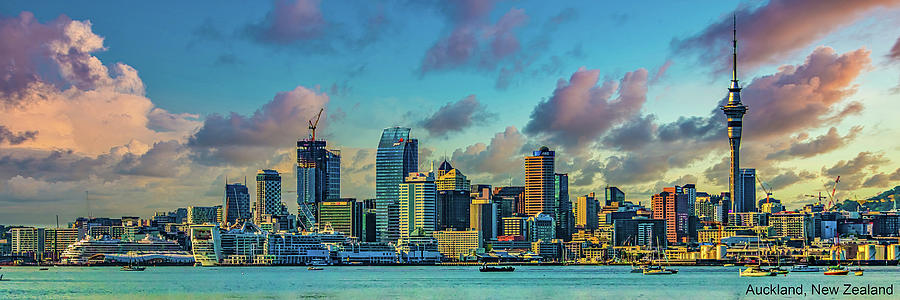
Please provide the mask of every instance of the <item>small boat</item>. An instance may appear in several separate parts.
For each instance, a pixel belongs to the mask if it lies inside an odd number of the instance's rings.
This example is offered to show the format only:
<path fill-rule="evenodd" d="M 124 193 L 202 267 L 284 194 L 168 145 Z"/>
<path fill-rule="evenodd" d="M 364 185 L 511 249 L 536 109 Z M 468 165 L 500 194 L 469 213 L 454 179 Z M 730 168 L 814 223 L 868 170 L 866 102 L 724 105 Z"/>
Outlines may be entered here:
<path fill-rule="evenodd" d="M 724 264 L 723 267 L 734 267 L 735 265 L 736 264 L 732 264 L 728 263 L 730 264 Z"/>
<path fill-rule="evenodd" d="M 777 273 L 767 270 L 762 269 L 760 266 L 750 266 L 745 269 L 739 272 L 740 277 L 755 277 L 776 276 Z"/>
<path fill-rule="evenodd" d="M 320 267 L 311 266 L 306 269 L 308 270 L 324 270 L 324 269 Z"/>
<path fill-rule="evenodd" d="M 512 272 L 516 269 L 515 268 L 511 266 L 499 267 L 488 266 L 484 263 L 479 269 L 480 272 Z"/>
<path fill-rule="evenodd" d="M 815 267 L 811 267 L 807 265 L 797 265 L 791 268 L 791 272 L 822 272 L 821 268 Z"/>
<path fill-rule="evenodd" d="M 672 269 L 660 268 L 647 268 L 645 269 L 644 269 L 642 274 L 645 275 L 672 275 L 677 273 L 677 270 Z"/>
<path fill-rule="evenodd" d="M 864 270 L 862 268 L 858 267 L 850 270 L 850 271 L 854 272 L 855 277 L 856 276 L 862 276 L 864 274 Z"/>
<path fill-rule="evenodd" d="M 45 267 L 43 267 L 38 270 L 45 271 L 50 269 L 46 267 Z"/>
<path fill-rule="evenodd" d="M 146 268 L 147 267 L 127 265 L 129 266 L 124 266 L 119 270 L 124 271 L 144 271 Z"/>
<path fill-rule="evenodd" d="M 631 265 L 632 269 L 631 269 L 630 273 L 643 273 L 644 269 L 648 266 L 642 265 Z"/>
<path fill-rule="evenodd" d="M 777 274 L 788 274 L 790 271 L 783 269 L 780 267 L 773 267 L 766 270 Z"/>
<path fill-rule="evenodd" d="M 846 275 L 850 272 L 847 269 L 839 265 L 837 266 L 832 266 L 828 267 L 828 270 L 824 272 L 824 275 Z"/>

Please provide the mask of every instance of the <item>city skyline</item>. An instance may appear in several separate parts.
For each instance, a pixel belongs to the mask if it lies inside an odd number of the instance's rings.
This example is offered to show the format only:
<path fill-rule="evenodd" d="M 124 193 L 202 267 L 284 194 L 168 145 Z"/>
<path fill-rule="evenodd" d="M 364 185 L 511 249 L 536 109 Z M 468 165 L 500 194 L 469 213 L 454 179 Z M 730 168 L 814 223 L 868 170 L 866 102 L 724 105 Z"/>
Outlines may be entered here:
<path fill-rule="evenodd" d="M 898 1 L 862 1 L 849 4 L 804 3 L 803 20 L 785 19 L 773 10 L 799 10 L 801 5 L 784 1 L 709 3 L 702 9 L 666 6 L 640 15 L 628 6 L 612 6 L 609 11 L 583 3 L 549 9 L 533 2 L 454 2 L 406 6 L 391 1 L 361 9 L 362 19 L 353 19 L 346 2 L 280 1 L 250 9 L 235 21 L 193 12 L 159 28 L 138 28 L 166 10 L 152 5 L 142 14 L 132 15 L 115 6 L 75 8 L 53 3 L 12 2 L 5 3 L 0 14 L 0 36 L 12 46 L 0 52 L 5 68 L 0 95 L 0 220 L 8 224 L 51 224 L 52 217 L 99 216 L 144 215 L 190 205 L 222 205 L 224 179 L 253 176 L 257 170 L 272 169 L 281 173 L 283 190 L 294 190 L 297 142 L 307 136 L 307 122 L 325 107 L 318 134 L 341 155 L 340 197 L 376 198 L 376 148 L 380 130 L 397 126 L 411 128 L 404 138 L 417 140 L 417 171 L 425 172 L 432 162 L 446 159 L 476 184 L 524 186 L 524 158 L 544 145 L 557 153 L 553 172 L 569 174 L 569 200 L 613 185 L 624 189 L 630 201 L 648 203 L 664 187 L 689 184 L 713 195 L 728 190 L 728 142 L 722 106 L 731 67 L 732 15 L 737 20 L 743 103 L 751 108 L 745 119 L 740 167 L 756 169 L 756 177 L 774 189 L 774 196 L 792 209 L 816 201 L 802 195 L 828 191 L 839 175 L 838 199 L 863 199 L 900 183 L 900 146 L 894 140 L 900 127 L 889 112 L 895 111 L 900 53 Z M 293 195 L 279 197 L 292 214 L 298 211 Z M 769 37 L 771 23 L 793 28 Z M 590 37 L 605 34 L 613 48 Z M 157 34 L 166 31 L 178 31 L 169 41 Z M 231 11 L 242 7 L 228 2 L 221 9 Z M 198 80 L 197 88 L 183 81 Z"/>

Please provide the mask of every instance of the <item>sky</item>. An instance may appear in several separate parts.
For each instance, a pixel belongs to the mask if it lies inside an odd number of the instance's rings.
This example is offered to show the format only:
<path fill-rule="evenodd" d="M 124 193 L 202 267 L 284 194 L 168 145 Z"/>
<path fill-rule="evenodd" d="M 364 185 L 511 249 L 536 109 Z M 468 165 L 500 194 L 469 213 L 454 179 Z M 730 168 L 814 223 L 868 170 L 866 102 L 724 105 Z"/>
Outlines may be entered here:
<path fill-rule="evenodd" d="M 428 171 L 432 161 L 448 160 L 475 183 L 523 185 L 523 157 L 544 144 L 557 152 L 556 171 L 569 174 L 571 198 L 618 185 L 630 201 L 649 205 L 649 196 L 667 186 L 695 183 L 699 190 L 717 194 L 727 190 L 728 146 L 724 115 L 719 110 L 730 82 L 732 18 L 737 21 L 739 78 L 748 112 L 744 119 L 741 167 L 756 168 L 761 181 L 791 209 L 817 200 L 804 195 L 830 191 L 838 175 L 837 199 L 863 199 L 900 183 L 900 102 L 900 0 L 819 1 L 812 0 L 652 2 L 646 3 L 583 1 L 297 1 L 86 2 L 56 1 L 3 1 L 0 5 L 0 215 L 0 224 L 48 224 L 90 214 L 97 216 L 149 215 L 191 205 L 220 205 L 223 200 L 225 182 L 252 181 L 257 169 L 270 168 L 282 171 L 286 205 L 295 212 L 293 163 L 295 140 L 308 136 L 307 121 L 325 108 L 316 134 L 342 153 L 342 197 L 374 198 L 375 152 L 383 127 L 406 126 L 419 141 L 421 171 Z M 758 186 L 758 199 L 766 195 Z"/>

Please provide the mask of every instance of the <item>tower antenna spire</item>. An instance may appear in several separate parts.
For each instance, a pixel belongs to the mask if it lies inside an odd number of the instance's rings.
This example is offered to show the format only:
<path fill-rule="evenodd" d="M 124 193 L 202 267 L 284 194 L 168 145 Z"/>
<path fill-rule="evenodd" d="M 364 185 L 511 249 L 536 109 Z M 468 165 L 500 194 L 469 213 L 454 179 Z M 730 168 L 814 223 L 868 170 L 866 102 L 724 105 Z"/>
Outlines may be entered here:
<path fill-rule="evenodd" d="M 737 49 L 736 28 L 736 14 L 737 13 L 733 14 L 733 78 L 732 80 L 736 82 L 738 81 L 737 74 Z"/>

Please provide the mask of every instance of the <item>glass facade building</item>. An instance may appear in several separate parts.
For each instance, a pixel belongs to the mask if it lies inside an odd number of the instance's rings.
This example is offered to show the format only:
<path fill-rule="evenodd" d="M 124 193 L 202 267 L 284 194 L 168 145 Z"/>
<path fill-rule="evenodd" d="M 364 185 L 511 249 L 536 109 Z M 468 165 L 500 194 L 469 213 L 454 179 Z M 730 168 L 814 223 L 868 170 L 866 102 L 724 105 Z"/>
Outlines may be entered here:
<path fill-rule="evenodd" d="M 418 159 L 418 141 L 410 138 L 410 128 L 392 127 L 384 129 L 379 143 L 376 156 L 376 230 L 379 240 L 385 242 L 397 241 L 399 237 L 399 188 L 408 174 L 417 171 Z"/>
<path fill-rule="evenodd" d="M 252 216 L 250 206 L 250 195 L 247 186 L 239 183 L 225 185 L 225 202 L 223 206 L 224 212 L 224 221 L 228 224 L 234 224 L 241 221 L 251 220 Z"/>
<path fill-rule="evenodd" d="M 307 224 L 311 226 L 314 220 L 307 220 L 307 211 L 310 217 L 316 215 L 317 204 L 326 200 L 335 200 L 340 199 L 340 151 L 326 149 L 326 140 L 299 140 L 297 144 L 297 162 L 296 169 L 298 216 L 302 224 Z"/>

